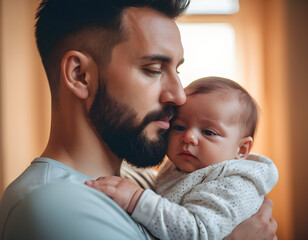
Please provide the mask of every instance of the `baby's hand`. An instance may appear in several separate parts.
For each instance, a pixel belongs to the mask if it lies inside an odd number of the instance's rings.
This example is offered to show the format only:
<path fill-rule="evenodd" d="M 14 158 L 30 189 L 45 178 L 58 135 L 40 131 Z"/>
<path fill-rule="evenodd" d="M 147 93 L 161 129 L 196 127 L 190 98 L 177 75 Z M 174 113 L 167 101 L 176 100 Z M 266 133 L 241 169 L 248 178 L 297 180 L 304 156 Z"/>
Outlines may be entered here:
<path fill-rule="evenodd" d="M 96 180 L 89 180 L 85 182 L 85 184 L 102 192 L 109 196 L 112 199 L 126 211 L 130 214 L 133 212 L 144 190 L 144 189 L 129 179 L 128 178 L 124 178 L 113 176 L 107 177 L 101 177 Z"/>

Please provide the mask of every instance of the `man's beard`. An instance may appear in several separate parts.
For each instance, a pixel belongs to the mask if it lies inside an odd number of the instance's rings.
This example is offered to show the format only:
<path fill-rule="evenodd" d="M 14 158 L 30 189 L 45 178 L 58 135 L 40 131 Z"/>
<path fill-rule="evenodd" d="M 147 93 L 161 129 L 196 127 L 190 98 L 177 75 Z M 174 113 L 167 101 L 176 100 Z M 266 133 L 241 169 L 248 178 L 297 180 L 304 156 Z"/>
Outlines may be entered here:
<path fill-rule="evenodd" d="M 89 117 L 99 135 L 117 157 L 126 159 L 126 161 L 138 167 L 148 167 L 157 165 L 161 163 L 165 155 L 167 150 L 168 134 L 168 130 L 160 129 L 157 134 L 157 138 L 153 140 L 148 139 L 143 131 L 150 122 L 173 117 L 176 111 L 176 107 L 171 105 L 166 105 L 162 110 L 149 113 L 139 125 L 135 123 L 137 114 L 128 106 L 126 104 L 120 103 L 109 95 L 106 84 L 102 84 L 99 88 L 90 110 Z"/>

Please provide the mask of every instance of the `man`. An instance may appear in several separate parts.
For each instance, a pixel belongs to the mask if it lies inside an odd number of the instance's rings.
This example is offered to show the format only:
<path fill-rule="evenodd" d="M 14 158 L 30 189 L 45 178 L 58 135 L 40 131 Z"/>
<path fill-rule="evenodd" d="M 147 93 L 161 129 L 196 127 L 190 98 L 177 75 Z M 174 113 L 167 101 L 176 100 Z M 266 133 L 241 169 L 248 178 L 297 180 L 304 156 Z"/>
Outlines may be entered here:
<path fill-rule="evenodd" d="M 50 0 L 41 2 L 37 15 L 36 31 L 37 45 L 47 74 L 52 96 L 52 116 L 50 138 L 47 146 L 40 158 L 35 159 L 25 172 L 8 187 L 1 202 L 0 227 L 0 239 L 148 239 L 149 237 L 144 228 L 134 222 L 118 205 L 101 193 L 84 185 L 84 181 L 102 176 L 119 175 L 122 158 L 139 167 L 154 166 L 161 161 L 166 151 L 166 136 L 170 120 L 175 114 L 175 107 L 184 103 L 186 98 L 177 74 L 177 69 L 183 62 L 183 51 L 179 32 L 173 20 L 187 9 L 188 0 L 169 1 L 163 0 L 152 1 L 146 0 Z M 242 239 L 273 239 L 276 231 L 276 222 L 270 217 L 272 206 L 267 199 L 260 212 L 254 217 L 244 222 L 233 231 L 229 238 Z"/>

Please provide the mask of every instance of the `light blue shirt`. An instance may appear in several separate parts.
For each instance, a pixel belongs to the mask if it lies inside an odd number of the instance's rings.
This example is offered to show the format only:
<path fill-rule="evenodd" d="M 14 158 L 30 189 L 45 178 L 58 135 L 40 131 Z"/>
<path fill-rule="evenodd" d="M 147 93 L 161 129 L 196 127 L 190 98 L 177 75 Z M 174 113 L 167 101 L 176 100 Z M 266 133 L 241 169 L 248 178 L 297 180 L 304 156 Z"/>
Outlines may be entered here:
<path fill-rule="evenodd" d="M 91 178 L 57 161 L 46 158 L 37 158 L 31 164 L 6 190 L 0 204 L 0 240 L 26 239 L 37 240 L 84 240 L 113 239 L 117 240 L 126 239 L 150 239 L 145 229 L 131 219 L 129 215 L 123 210 L 113 201 L 103 193 L 84 185 L 84 181 L 91 179 Z"/>

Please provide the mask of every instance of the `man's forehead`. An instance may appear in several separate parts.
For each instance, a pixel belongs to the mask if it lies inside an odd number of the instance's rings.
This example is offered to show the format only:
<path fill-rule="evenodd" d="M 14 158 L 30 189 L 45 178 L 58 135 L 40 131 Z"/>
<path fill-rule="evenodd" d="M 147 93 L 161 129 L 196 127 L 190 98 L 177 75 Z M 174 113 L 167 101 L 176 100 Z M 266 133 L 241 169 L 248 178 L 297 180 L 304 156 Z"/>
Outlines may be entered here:
<path fill-rule="evenodd" d="M 165 56 L 180 55 L 179 58 L 183 58 L 183 49 L 180 36 L 180 33 L 174 20 L 152 9 L 148 8 L 128 8 L 125 13 L 123 19 L 123 26 L 128 35 L 128 41 L 131 41 L 134 45 L 138 45 L 138 48 L 144 55 L 159 54 L 165 55 L 163 54 L 170 53 Z"/>

